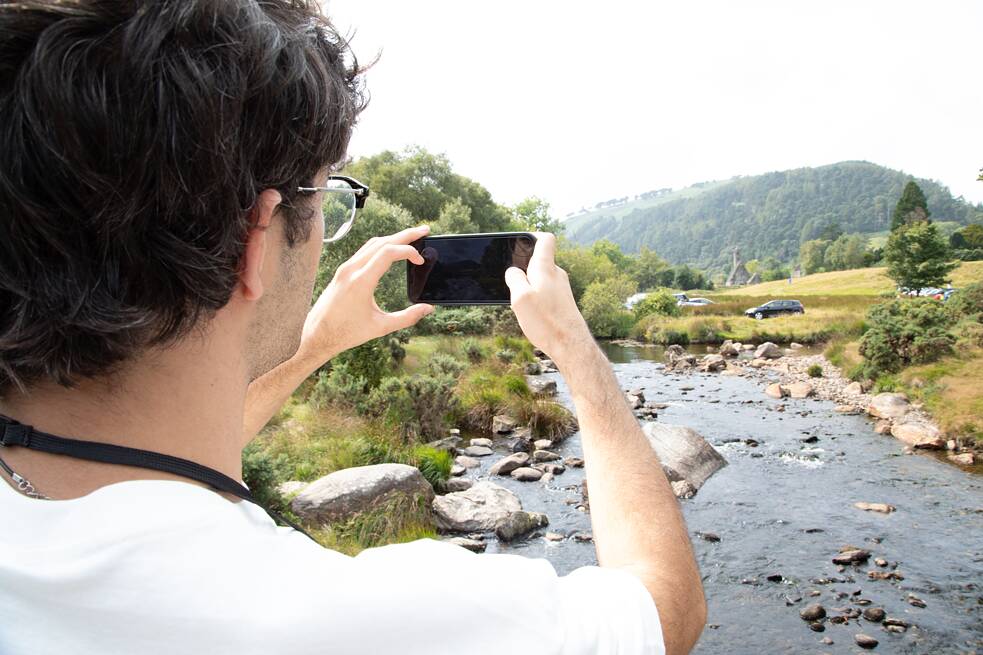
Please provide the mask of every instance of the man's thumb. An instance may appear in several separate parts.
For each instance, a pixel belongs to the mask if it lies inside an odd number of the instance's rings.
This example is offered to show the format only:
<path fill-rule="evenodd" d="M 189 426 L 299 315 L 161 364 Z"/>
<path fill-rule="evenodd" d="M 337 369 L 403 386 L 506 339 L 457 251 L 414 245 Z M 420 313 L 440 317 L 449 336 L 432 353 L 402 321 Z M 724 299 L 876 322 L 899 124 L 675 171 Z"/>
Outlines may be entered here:
<path fill-rule="evenodd" d="M 431 305 L 423 303 L 415 304 L 405 309 L 389 314 L 390 319 L 394 325 L 391 331 L 407 328 L 413 326 L 423 318 L 433 312 L 435 308 Z"/>
<path fill-rule="evenodd" d="M 511 292 L 513 299 L 522 292 L 528 290 L 530 287 L 528 279 L 525 273 L 520 269 L 516 267 L 509 267 L 505 273 L 505 281 Z"/>

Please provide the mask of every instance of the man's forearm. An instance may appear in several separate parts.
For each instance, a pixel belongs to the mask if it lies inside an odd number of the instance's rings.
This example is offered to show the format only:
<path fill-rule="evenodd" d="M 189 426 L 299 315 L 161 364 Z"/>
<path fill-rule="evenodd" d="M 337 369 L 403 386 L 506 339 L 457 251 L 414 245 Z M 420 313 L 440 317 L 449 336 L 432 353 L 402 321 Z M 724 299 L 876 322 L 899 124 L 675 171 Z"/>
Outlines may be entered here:
<path fill-rule="evenodd" d="M 577 347 L 576 356 L 567 358 L 573 365 L 557 362 L 570 390 L 577 409 L 584 454 L 594 539 L 600 565 L 628 569 L 640 577 L 654 598 L 661 613 L 668 654 L 686 653 L 698 637 L 703 625 L 705 608 L 700 577 L 679 506 L 656 455 L 631 411 L 608 361 L 594 343 Z"/>
<path fill-rule="evenodd" d="M 250 383 L 245 400 L 243 427 L 243 443 L 250 441 L 279 410 L 291 395 L 321 364 L 297 354 Z"/>

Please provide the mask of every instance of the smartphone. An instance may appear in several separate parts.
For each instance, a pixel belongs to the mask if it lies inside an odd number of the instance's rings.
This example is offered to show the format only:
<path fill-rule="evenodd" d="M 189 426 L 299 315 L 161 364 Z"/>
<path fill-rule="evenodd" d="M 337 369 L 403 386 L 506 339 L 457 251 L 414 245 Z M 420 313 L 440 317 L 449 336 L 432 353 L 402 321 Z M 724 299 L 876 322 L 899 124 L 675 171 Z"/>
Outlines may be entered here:
<path fill-rule="evenodd" d="M 531 258 L 536 240 L 534 234 L 523 232 L 427 236 L 412 243 L 424 258 L 424 264 L 417 265 L 407 261 L 407 285 L 410 302 L 452 306 L 469 305 L 506 305 L 510 303 L 510 293 L 505 281 L 505 271 L 513 266 L 525 271 Z"/>

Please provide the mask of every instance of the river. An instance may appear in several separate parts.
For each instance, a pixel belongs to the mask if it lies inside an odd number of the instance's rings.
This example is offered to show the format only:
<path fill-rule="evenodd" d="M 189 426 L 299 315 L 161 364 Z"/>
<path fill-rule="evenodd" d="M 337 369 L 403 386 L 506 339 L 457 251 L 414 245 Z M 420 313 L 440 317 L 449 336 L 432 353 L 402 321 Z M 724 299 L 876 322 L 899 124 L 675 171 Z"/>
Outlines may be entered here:
<path fill-rule="evenodd" d="M 867 417 L 836 414 L 833 403 L 811 399 L 778 401 L 765 396 L 759 380 L 697 373 L 663 374 L 660 348 L 607 346 L 607 352 L 623 388 L 643 388 L 647 399 L 668 404 L 657 420 L 691 427 L 708 439 L 729 462 L 691 499 L 681 501 L 703 577 L 709 608 L 708 626 L 694 652 L 707 654 L 856 653 L 855 634 L 862 632 L 878 639 L 877 653 L 983 653 L 983 478 L 925 455 L 903 455 L 900 441 L 874 433 Z M 567 534 L 590 531 L 589 515 L 576 509 L 584 469 L 569 468 L 547 485 L 499 477 L 494 481 L 518 493 L 525 510 L 543 512 L 551 519 L 547 530 Z M 488 552 L 514 552 L 548 559 L 561 574 L 596 561 L 593 544 L 570 539 L 554 542 L 539 537 L 506 545 L 489 539 Z M 864 607 L 863 599 L 912 625 L 905 633 L 889 633 L 880 625 L 855 618 L 844 625 L 825 624 L 825 633 L 813 632 L 798 612 L 809 603 L 820 602 L 825 608 Z M 840 572 L 830 559 L 847 543 L 872 551 L 870 563 Z M 878 556 L 895 563 L 904 581 L 866 579 Z M 852 506 L 858 501 L 890 503 L 898 509 L 889 515 L 862 511 Z M 553 450 L 564 456 L 582 456 L 579 432 Z M 573 409 L 563 377 L 552 374 L 558 385 L 558 400 Z M 468 477 L 484 477 L 495 456 L 487 458 Z M 924 609 L 908 603 L 911 593 L 925 602 Z M 504 438 L 495 448 L 497 454 L 508 454 Z M 697 533 L 714 533 L 720 542 L 707 541 Z"/>

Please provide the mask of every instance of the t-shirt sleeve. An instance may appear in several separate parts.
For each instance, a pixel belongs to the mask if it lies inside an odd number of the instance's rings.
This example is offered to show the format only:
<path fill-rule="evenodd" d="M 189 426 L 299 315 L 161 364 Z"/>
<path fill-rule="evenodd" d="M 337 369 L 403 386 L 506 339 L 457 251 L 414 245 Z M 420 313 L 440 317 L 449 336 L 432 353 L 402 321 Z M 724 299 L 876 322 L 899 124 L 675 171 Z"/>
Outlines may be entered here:
<path fill-rule="evenodd" d="M 569 655 L 661 655 L 665 650 L 657 606 L 641 582 L 629 572 L 587 565 L 561 577 L 546 559 L 509 554 L 476 554 L 458 546 L 425 538 L 414 542 L 366 550 L 354 558 L 360 568 L 390 579 L 395 587 L 415 588 L 416 594 L 389 596 L 386 602 L 395 603 L 405 625 L 428 624 L 427 612 L 438 612 L 442 631 L 451 639 L 460 639 L 464 652 L 498 652 L 530 652 Z M 418 616 L 411 616 L 417 608 L 425 608 Z M 405 644 L 414 642 L 413 635 L 407 635 Z"/>

